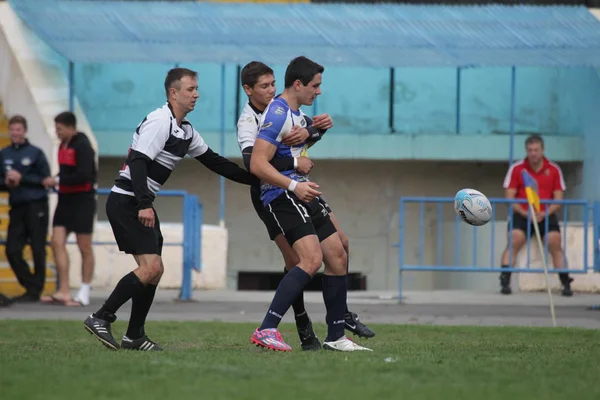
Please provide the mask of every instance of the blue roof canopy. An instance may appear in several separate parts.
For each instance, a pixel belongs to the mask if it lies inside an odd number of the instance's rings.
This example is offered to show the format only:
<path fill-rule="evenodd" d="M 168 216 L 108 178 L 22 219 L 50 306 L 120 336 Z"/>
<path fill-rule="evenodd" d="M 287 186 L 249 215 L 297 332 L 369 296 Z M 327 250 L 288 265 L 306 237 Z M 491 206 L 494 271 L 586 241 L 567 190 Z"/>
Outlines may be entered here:
<path fill-rule="evenodd" d="M 10 4 L 30 28 L 51 47 L 68 59 L 75 62 L 240 63 L 258 60 L 275 65 L 285 65 L 296 56 L 305 55 L 327 66 L 404 67 L 535 66 L 600 66 L 600 22 L 584 7 L 555 6 L 549 7 L 523 6 L 461 6 L 305 4 L 291 4 L 184 2 L 153 2 L 46 0 L 10 0 Z"/>

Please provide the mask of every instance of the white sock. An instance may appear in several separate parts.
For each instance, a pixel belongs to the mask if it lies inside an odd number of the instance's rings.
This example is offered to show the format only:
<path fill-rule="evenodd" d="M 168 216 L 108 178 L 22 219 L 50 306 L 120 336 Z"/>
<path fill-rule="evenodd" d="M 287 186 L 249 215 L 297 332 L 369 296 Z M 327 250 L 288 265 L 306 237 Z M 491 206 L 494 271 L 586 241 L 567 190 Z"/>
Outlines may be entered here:
<path fill-rule="evenodd" d="M 85 305 L 88 305 L 90 301 L 89 299 L 90 297 L 90 284 L 82 283 L 79 290 L 77 297 L 77 301 L 78 300 Z"/>

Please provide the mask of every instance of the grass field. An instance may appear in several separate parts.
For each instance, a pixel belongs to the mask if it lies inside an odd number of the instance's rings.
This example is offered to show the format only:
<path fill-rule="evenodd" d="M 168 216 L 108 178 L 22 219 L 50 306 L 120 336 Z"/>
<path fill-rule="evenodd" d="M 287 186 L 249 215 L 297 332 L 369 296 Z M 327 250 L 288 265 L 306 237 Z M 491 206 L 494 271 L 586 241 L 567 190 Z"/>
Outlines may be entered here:
<path fill-rule="evenodd" d="M 600 333 L 594 330 L 537 328 L 492 328 L 376 325 L 377 338 L 359 342 L 373 348 L 374 352 L 345 353 L 313 352 L 272 353 L 252 346 L 249 341 L 254 324 L 149 322 L 146 327 L 150 337 L 166 347 L 167 352 L 147 353 L 107 350 L 83 329 L 82 322 L 60 321 L 4 321 L 0 322 L 0 398 L 4 400 L 54 399 L 69 400 L 232 399 L 345 399 L 377 400 L 382 399 L 511 399 L 600 399 L 599 365 L 600 361 Z M 299 345 L 293 325 L 283 324 L 282 333 L 293 347 Z M 122 321 L 114 325 L 114 335 L 119 338 L 126 326 Z M 317 333 L 322 338 L 326 327 L 317 325 Z"/>

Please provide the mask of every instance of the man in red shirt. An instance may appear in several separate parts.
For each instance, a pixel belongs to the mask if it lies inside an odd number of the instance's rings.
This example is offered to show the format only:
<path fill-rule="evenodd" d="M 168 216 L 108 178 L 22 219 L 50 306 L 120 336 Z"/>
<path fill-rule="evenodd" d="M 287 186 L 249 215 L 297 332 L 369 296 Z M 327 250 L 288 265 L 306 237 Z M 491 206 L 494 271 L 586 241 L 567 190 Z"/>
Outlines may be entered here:
<path fill-rule="evenodd" d="M 525 144 L 527 156 L 525 160 L 518 161 L 510 167 L 504 181 L 505 197 L 509 199 L 527 199 L 522 174 L 524 169 L 537 181 L 540 200 L 563 200 L 566 185 L 560 167 L 544 157 L 544 145 L 542 137 L 538 135 L 532 135 L 526 139 Z M 548 246 L 548 251 L 553 260 L 553 264 L 556 269 L 563 269 L 563 250 L 561 244 L 561 235 L 556 212 L 562 207 L 557 204 L 548 205 L 542 204 L 540 212 L 533 216 L 530 228 L 530 234 L 534 235 L 533 219 L 537 222 L 542 239 L 547 234 Z M 526 243 L 528 228 L 528 218 L 529 208 L 527 204 L 515 204 L 513 208 L 512 221 L 512 229 L 509 233 L 512 237 L 512 256 L 511 260 L 513 265 L 519 252 Z M 567 273 L 559 273 L 559 278 L 563 287 L 562 296 L 573 296 L 570 284 L 572 280 Z M 511 294 L 510 281 L 511 272 L 502 272 L 500 276 L 501 294 Z M 510 268 L 508 245 L 502 256 L 502 268 Z M 548 215 L 548 232 L 546 232 L 545 219 Z M 510 223 L 507 229 L 511 229 Z"/>

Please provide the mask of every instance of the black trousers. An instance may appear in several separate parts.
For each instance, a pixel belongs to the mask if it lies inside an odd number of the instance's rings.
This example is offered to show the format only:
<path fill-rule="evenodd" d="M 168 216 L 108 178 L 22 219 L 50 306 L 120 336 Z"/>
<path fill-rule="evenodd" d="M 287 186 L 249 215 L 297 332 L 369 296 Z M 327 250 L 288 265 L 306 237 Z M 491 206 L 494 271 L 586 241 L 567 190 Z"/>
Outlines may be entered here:
<path fill-rule="evenodd" d="M 44 288 L 46 271 L 46 243 L 48 231 L 49 215 L 48 200 L 42 200 L 11 207 L 9 214 L 10 218 L 7 235 L 6 252 L 7 259 L 19 282 L 26 290 L 29 295 L 40 296 Z M 33 256 L 34 266 L 34 273 L 32 274 L 29 266 L 23 256 L 24 246 L 30 244 Z"/>

